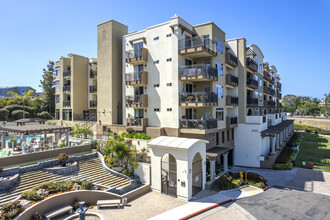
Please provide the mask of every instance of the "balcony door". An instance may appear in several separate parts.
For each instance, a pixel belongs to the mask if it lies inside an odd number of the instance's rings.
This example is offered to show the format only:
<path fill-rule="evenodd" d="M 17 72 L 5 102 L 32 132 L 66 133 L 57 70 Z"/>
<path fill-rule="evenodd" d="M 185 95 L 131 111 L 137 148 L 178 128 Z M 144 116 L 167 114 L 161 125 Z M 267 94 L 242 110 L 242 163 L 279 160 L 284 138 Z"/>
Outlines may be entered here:
<path fill-rule="evenodd" d="M 135 109 L 134 112 L 134 118 L 143 118 L 144 116 L 144 110 L 142 109 Z"/>
<path fill-rule="evenodd" d="M 186 84 L 185 89 L 186 87 L 186 93 L 192 93 L 193 88 L 192 84 Z"/>
<path fill-rule="evenodd" d="M 186 119 L 193 119 L 192 109 L 190 108 L 189 108 L 185 110 Z"/>
<path fill-rule="evenodd" d="M 134 95 L 136 96 L 144 94 L 144 88 L 142 87 L 134 87 Z"/>
<path fill-rule="evenodd" d="M 141 43 L 137 43 L 133 45 L 134 51 L 134 57 L 138 57 L 143 55 L 142 54 L 143 42 L 139 42 Z"/>
<path fill-rule="evenodd" d="M 143 65 L 135 65 L 134 68 L 134 81 L 140 80 L 140 76 L 139 78 L 140 72 L 144 71 L 143 70 Z"/>

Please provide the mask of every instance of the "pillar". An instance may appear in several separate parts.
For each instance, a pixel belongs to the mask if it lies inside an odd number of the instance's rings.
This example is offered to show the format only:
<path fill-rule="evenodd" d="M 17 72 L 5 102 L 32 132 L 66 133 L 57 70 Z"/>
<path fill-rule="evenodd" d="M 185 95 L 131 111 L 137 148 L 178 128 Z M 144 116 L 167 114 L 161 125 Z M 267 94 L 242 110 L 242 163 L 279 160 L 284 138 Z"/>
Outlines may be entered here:
<path fill-rule="evenodd" d="M 44 144 L 46 148 L 47 140 L 47 132 L 45 130 L 44 135 Z"/>
<path fill-rule="evenodd" d="M 69 131 L 66 131 L 66 144 L 68 148 L 69 146 Z"/>
<path fill-rule="evenodd" d="M 279 142 L 280 142 L 279 138 L 279 134 L 276 134 L 276 148 L 279 148 Z"/>
<path fill-rule="evenodd" d="M 6 134 L 4 131 L 2 134 L 2 149 L 6 148 Z"/>
<path fill-rule="evenodd" d="M 270 138 L 271 142 L 272 154 L 275 154 L 276 150 L 275 152 L 275 137 L 272 137 Z"/>
<path fill-rule="evenodd" d="M 226 154 L 223 154 L 223 164 L 224 172 L 227 172 L 228 170 L 228 153 L 224 153 Z"/>
<path fill-rule="evenodd" d="M 213 159 L 211 160 L 210 161 L 210 179 L 212 182 L 215 178 L 215 160 Z"/>
<path fill-rule="evenodd" d="M 26 154 L 27 152 L 27 148 L 26 139 L 25 135 L 23 135 L 21 136 L 22 144 L 22 154 Z"/>

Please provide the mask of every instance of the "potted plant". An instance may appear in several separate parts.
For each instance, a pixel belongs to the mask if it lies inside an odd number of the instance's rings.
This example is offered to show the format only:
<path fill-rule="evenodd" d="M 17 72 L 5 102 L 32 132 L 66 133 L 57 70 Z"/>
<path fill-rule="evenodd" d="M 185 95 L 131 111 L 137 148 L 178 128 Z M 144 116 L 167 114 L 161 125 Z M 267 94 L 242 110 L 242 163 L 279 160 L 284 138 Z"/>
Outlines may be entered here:
<path fill-rule="evenodd" d="M 64 167 L 66 166 L 66 163 L 69 157 L 66 153 L 60 153 L 58 157 L 58 160 L 63 168 Z"/>
<path fill-rule="evenodd" d="M 191 96 L 187 96 L 187 100 L 188 102 L 192 102 L 194 98 L 194 96 L 190 95 Z"/>
<path fill-rule="evenodd" d="M 17 139 L 15 138 L 11 138 L 8 143 L 10 148 L 11 146 L 12 148 L 12 143 L 14 143 L 14 147 L 16 147 L 17 143 Z"/>

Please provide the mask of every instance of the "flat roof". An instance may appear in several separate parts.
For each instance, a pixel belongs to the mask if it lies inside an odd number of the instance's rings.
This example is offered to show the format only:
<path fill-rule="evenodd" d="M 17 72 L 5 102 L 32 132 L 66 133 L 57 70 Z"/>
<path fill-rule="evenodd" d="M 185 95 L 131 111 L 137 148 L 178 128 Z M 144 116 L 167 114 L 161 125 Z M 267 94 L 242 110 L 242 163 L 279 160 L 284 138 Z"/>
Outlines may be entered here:
<path fill-rule="evenodd" d="M 229 152 L 229 150 L 233 149 L 232 148 L 220 147 L 214 147 L 206 151 L 206 157 L 213 158 L 214 158 L 222 154 Z"/>
<path fill-rule="evenodd" d="M 208 141 L 200 139 L 189 138 L 175 137 L 164 136 L 160 136 L 152 140 L 147 144 L 149 145 L 156 146 L 173 148 L 184 149 L 188 149 L 198 142 L 208 143 Z"/>
<path fill-rule="evenodd" d="M 34 124 L 33 125 L 19 126 L 0 126 L 0 132 L 9 132 L 17 134 L 27 135 L 32 134 L 47 132 L 60 131 L 58 130 L 64 131 L 68 131 L 72 130 L 72 127 L 70 126 L 58 126 L 43 124 L 44 125 Z"/>
<path fill-rule="evenodd" d="M 290 125 L 295 121 L 293 120 L 286 120 L 276 125 L 272 126 L 271 126 L 265 130 L 260 132 L 262 135 L 263 136 L 272 136 L 279 133 Z"/>

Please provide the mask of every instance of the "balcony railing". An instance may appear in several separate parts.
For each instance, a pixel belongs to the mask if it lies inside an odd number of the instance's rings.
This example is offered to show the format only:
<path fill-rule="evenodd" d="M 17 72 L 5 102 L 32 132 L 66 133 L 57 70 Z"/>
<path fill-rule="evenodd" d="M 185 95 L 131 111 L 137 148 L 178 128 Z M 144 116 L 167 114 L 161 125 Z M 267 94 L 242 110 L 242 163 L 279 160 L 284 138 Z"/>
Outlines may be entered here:
<path fill-rule="evenodd" d="M 251 87 L 249 88 L 257 89 L 258 87 L 258 81 L 254 79 L 250 78 L 247 78 L 247 86 Z"/>
<path fill-rule="evenodd" d="M 237 106 L 238 104 L 238 97 L 231 96 L 227 95 L 226 98 L 226 106 Z"/>
<path fill-rule="evenodd" d="M 136 49 L 130 50 L 126 52 L 126 63 L 132 64 L 135 65 L 147 63 L 148 59 L 148 49 L 146 48 L 142 48 L 140 49 Z"/>
<path fill-rule="evenodd" d="M 208 55 L 217 56 L 216 47 L 215 41 L 206 38 L 202 38 L 198 36 L 190 38 L 188 38 L 179 40 L 179 53 L 182 55 L 197 53 L 207 53 Z"/>
<path fill-rule="evenodd" d="M 94 85 L 90 86 L 90 93 L 96 93 L 97 91 L 97 85 Z"/>
<path fill-rule="evenodd" d="M 125 79 L 126 85 L 134 85 L 139 86 L 137 85 L 147 84 L 148 82 L 148 73 L 145 71 L 139 71 L 141 72 L 137 72 L 129 73 L 125 74 Z"/>
<path fill-rule="evenodd" d="M 277 82 L 277 86 L 279 89 L 280 91 L 281 89 L 281 83 L 279 82 Z"/>
<path fill-rule="evenodd" d="M 184 93 L 180 94 L 180 105 L 183 106 L 216 106 L 218 103 L 218 97 L 217 93 L 211 92 L 212 93 L 200 92 L 194 92 L 190 93 Z"/>
<path fill-rule="evenodd" d="M 96 108 L 97 106 L 97 101 L 95 100 L 91 100 L 90 103 L 90 108 Z"/>
<path fill-rule="evenodd" d="M 217 119 L 210 119 L 206 120 L 196 119 L 180 119 L 179 122 L 180 128 L 183 129 L 197 129 L 204 130 L 217 128 Z"/>
<path fill-rule="evenodd" d="M 126 107 L 148 107 L 148 95 L 144 94 L 140 94 L 142 95 L 126 96 Z"/>
<path fill-rule="evenodd" d="M 280 100 L 282 98 L 282 94 L 279 92 L 277 92 L 277 96 Z"/>
<path fill-rule="evenodd" d="M 229 52 L 226 52 L 225 58 L 225 62 L 233 67 L 237 67 L 238 64 L 238 60 L 236 56 Z"/>
<path fill-rule="evenodd" d="M 91 70 L 90 73 L 90 78 L 97 78 L 97 71 L 93 70 Z"/>
<path fill-rule="evenodd" d="M 67 86 L 63 86 L 63 93 L 70 93 L 71 91 L 71 86 L 69 85 Z"/>
<path fill-rule="evenodd" d="M 248 57 L 246 59 L 246 64 L 247 68 L 253 72 L 257 72 L 258 70 L 258 65 L 252 58 Z"/>
<path fill-rule="evenodd" d="M 238 121 L 237 117 L 231 117 L 227 116 L 226 121 L 227 128 L 231 128 L 235 126 L 235 124 L 236 126 Z"/>
<path fill-rule="evenodd" d="M 180 66 L 179 71 L 180 79 L 183 80 L 213 80 L 218 81 L 218 72 L 217 68 L 202 64 L 197 64 L 193 65 Z"/>
<path fill-rule="evenodd" d="M 81 121 L 97 121 L 97 114 L 93 113 L 85 113 L 81 114 L 73 114 L 73 116 L 74 120 Z"/>
<path fill-rule="evenodd" d="M 63 107 L 71 107 L 71 101 L 63 101 Z"/>
<path fill-rule="evenodd" d="M 266 86 L 264 86 L 263 90 L 265 94 L 266 93 L 272 95 L 276 94 L 275 93 L 275 91 L 272 87 Z"/>
<path fill-rule="evenodd" d="M 258 99 L 256 98 L 251 97 L 247 97 L 247 105 L 250 106 L 258 106 Z"/>
<path fill-rule="evenodd" d="M 234 87 L 238 86 L 238 77 L 230 74 L 226 74 L 226 85 Z"/>
<path fill-rule="evenodd" d="M 275 107 L 275 102 L 270 100 L 267 102 L 268 106 L 269 107 Z"/>
<path fill-rule="evenodd" d="M 71 70 L 67 70 L 69 71 L 64 71 L 63 74 L 63 78 L 67 78 L 71 77 Z"/>

